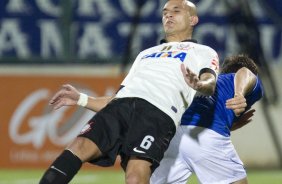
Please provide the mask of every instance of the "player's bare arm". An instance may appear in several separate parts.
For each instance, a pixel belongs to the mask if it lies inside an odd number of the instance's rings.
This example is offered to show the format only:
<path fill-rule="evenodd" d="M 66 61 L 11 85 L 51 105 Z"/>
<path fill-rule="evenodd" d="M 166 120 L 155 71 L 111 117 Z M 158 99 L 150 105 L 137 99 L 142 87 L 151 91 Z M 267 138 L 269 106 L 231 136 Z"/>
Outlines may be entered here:
<path fill-rule="evenodd" d="M 256 81 L 256 75 L 251 72 L 250 70 L 245 67 L 243 67 L 236 72 L 234 82 L 234 89 L 235 91 L 234 96 L 232 99 L 228 99 L 226 102 L 226 108 L 231 109 L 233 110 L 236 116 L 238 116 L 243 112 L 245 111 L 245 107 L 247 106 L 245 97 L 244 96 L 251 92 L 255 85 Z"/>
<path fill-rule="evenodd" d="M 95 112 L 98 112 L 99 111 L 107 105 L 114 97 L 115 96 L 108 96 L 98 97 L 96 98 L 88 96 L 88 102 L 86 106 L 84 107 Z"/>
<path fill-rule="evenodd" d="M 256 75 L 251 72 L 248 68 L 244 67 L 243 67 L 236 72 L 235 77 L 234 83 L 235 91 L 235 97 L 238 94 L 245 96 L 250 93 L 253 89 L 256 83 Z"/>
<path fill-rule="evenodd" d="M 205 73 L 201 74 L 200 78 L 188 68 L 183 65 L 185 64 L 181 64 L 181 70 L 185 81 L 189 86 L 197 91 L 201 92 L 203 94 L 207 95 L 211 95 L 214 93 L 215 89 L 216 79 L 214 75 L 210 73 Z"/>
<path fill-rule="evenodd" d="M 70 106 L 79 105 L 79 99 L 81 102 L 81 98 L 84 98 L 85 103 L 83 106 L 88 109 L 96 112 L 100 110 L 104 107 L 110 102 L 113 97 L 107 96 L 95 98 L 81 93 L 74 87 L 73 86 L 68 84 L 64 84 L 60 90 L 53 96 L 49 102 L 50 105 L 53 105 L 54 109 L 56 110 L 64 106 Z"/>

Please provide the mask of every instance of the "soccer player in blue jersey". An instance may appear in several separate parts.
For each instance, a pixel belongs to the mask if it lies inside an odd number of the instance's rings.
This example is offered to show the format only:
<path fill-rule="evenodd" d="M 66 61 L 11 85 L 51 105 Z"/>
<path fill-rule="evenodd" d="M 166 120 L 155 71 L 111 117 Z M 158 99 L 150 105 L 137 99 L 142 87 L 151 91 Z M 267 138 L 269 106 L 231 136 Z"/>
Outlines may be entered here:
<path fill-rule="evenodd" d="M 230 110 L 236 106 L 236 101 L 242 103 L 246 103 L 245 111 L 249 109 L 257 101 L 262 98 L 263 92 L 262 84 L 257 75 L 257 67 L 251 59 L 242 55 L 226 58 L 221 71 L 221 73 L 218 78 L 214 95 L 209 96 L 196 95 L 192 103 L 182 116 L 181 123 L 176 132 L 164 157 L 159 166 L 152 175 L 151 180 L 151 184 L 185 184 L 194 171 L 200 183 L 207 184 L 231 184 L 229 183 L 243 184 L 247 184 L 247 176 L 242 162 L 237 154 L 233 145 L 230 139 L 230 131 L 233 126 L 241 126 L 232 124 L 237 121 L 243 109 Z M 245 97 L 246 101 L 240 101 Z"/>
<path fill-rule="evenodd" d="M 185 0 L 170 0 L 164 5 L 162 18 L 165 35 L 165 39 L 161 44 L 143 51 L 138 54 L 128 74 L 123 81 L 119 90 L 112 101 L 100 111 L 85 125 L 80 134 L 58 157 L 51 165 L 44 174 L 40 181 L 40 184 L 58 183 L 62 184 L 70 182 L 71 180 L 80 169 L 83 163 L 88 162 L 92 164 L 103 166 L 112 166 L 115 162 L 117 155 L 121 155 L 121 164 L 125 172 L 125 179 L 126 183 L 131 184 L 140 183 L 144 184 L 149 183 L 151 174 L 158 165 L 168 147 L 170 141 L 174 135 L 177 127 L 184 112 L 186 103 L 191 104 L 196 91 L 209 95 L 213 94 L 215 86 L 218 70 L 218 57 L 216 52 L 210 47 L 196 43 L 192 38 L 193 27 L 198 23 L 198 17 L 196 13 L 196 8 L 194 4 Z M 79 97 L 78 104 L 82 106 L 87 106 L 88 102 L 88 96 L 82 93 Z M 51 102 L 54 106 L 60 101 L 60 97 Z M 186 72 L 183 79 L 181 69 Z"/>

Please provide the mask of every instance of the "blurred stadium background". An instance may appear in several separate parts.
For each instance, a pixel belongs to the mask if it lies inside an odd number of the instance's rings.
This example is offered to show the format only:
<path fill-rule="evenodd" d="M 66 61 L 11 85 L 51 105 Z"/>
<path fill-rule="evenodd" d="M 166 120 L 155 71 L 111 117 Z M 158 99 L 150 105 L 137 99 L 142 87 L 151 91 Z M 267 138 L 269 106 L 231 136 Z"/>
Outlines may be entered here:
<path fill-rule="evenodd" d="M 69 142 L 73 139 L 93 113 L 81 108 L 64 108 L 58 111 L 53 111 L 48 105 L 48 99 L 65 83 L 72 84 L 81 90 L 93 96 L 109 95 L 115 92 L 135 57 L 141 50 L 156 45 L 163 36 L 161 22 L 161 10 L 166 0 L 74 0 L 70 1 L 58 0 L 0 0 L 0 81 L 1 85 L 0 96 L 0 147 L 1 151 L 0 170 L 0 183 L 37 183 L 42 173 Z M 228 56 L 240 53 L 245 53 L 255 60 L 261 68 L 260 73 L 265 89 L 265 96 L 263 100 L 255 105 L 256 112 L 252 123 L 232 134 L 232 140 L 238 152 L 250 173 L 250 183 L 282 183 L 282 125 L 281 121 L 282 105 L 281 99 L 282 89 L 282 3 L 278 0 L 191 0 L 197 5 L 200 22 L 194 33 L 194 37 L 200 43 L 208 45 L 217 51 L 221 60 Z M 123 176 L 117 160 L 116 166 L 107 170 L 97 167 L 85 166 L 73 183 L 123 183 Z M 195 177 L 188 183 L 196 183 Z"/>

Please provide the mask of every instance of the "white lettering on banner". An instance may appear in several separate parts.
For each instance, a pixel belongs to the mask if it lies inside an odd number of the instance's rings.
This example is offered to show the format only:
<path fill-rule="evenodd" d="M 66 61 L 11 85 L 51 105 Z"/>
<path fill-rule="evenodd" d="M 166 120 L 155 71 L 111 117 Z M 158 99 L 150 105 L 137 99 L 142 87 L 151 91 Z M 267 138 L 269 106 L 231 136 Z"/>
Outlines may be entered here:
<path fill-rule="evenodd" d="M 139 4 L 135 2 L 137 1 L 127 0 L 119 0 L 120 2 L 119 4 L 121 5 L 123 12 L 127 13 L 128 16 L 134 16 L 136 13 L 138 7 L 136 6 Z M 145 17 L 147 16 L 145 15 L 150 15 L 153 11 L 153 13 L 157 11 L 155 10 L 159 10 L 158 7 L 158 1 L 154 0 L 155 1 L 146 1 L 143 7 L 142 6 L 141 15 Z M 160 12 L 155 13 L 158 14 L 160 14 Z"/>
<path fill-rule="evenodd" d="M 219 55 L 223 55 L 224 54 L 220 52 L 224 52 L 225 55 L 231 55 L 235 52 L 240 50 L 240 45 L 238 42 L 236 34 L 234 28 L 227 25 L 224 25 L 220 26 L 213 24 L 200 24 L 197 32 L 195 32 L 195 36 L 201 44 L 202 43 L 204 42 L 204 37 L 208 35 L 213 38 L 221 45 L 223 45 L 223 50 L 217 50 L 217 51 Z M 281 61 L 282 59 L 282 46 L 281 32 L 271 25 L 261 25 L 260 30 L 261 30 L 262 48 L 264 50 L 265 58 L 270 61 L 277 62 Z M 278 41 L 276 46 L 273 40 L 278 36 L 280 39 L 280 44 Z M 278 49 L 280 50 L 276 51 L 277 55 L 276 56 L 273 52 Z"/>
<path fill-rule="evenodd" d="M 21 31 L 19 23 L 16 19 L 5 19 L 1 21 L 0 38 L 0 56 L 2 56 L 4 52 L 15 50 L 16 53 L 19 58 L 26 58 L 30 56 L 30 51 L 27 42 L 27 36 L 23 33 Z"/>
<path fill-rule="evenodd" d="M 52 0 L 36 0 L 38 6 L 41 11 L 49 15 L 58 17 L 59 16 L 60 16 L 62 12 L 62 7 L 61 9 L 60 4 L 58 3 L 59 5 L 55 6 L 51 1 Z"/>
<path fill-rule="evenodd" d="M 62 128 L 59 128 L 59 124 L 64 116 L 69 107 L 64 107 L 58 110 L 51 112 L 46 112 L 40 116 L 27 118 L 27 116 L 32 110 L 40 101 L 50 99 L 50 93 L 48 89 L 40 89 L 33 92 L 22 101 L 15 111 L 11 118 L 11 121 L 9 125 L 9 134 L 14 143 L 23 145 L 28 144 L 32 144 L 35 148 L 39 149 L 43 146 L 47 137 L 55 145 L 61 146 L 70 143 L 77 135 L 83 127 L 88 120 L 93 116 L 93 112 L 89 111 L 81 111 L 73 115 L 75 119 L 70 118 L 69 121 L 64 124 Z M 30 130 L 24 133 L 20 133 L 20 129 L 25 120 L 27 121 L 30 128 Z M 88 91 L 82 91 L 93 96 L 97 96 L 89 91 Z M 105 91 L 108 93 L 112 92 L 112 87 Z"/>
<path fill-rule="evenodd" d="M 219 43 L 225 47 L 225 50 L 227 50 L 226 39 L 228 36 L 228 39 L 232 40 L 234 39 L 230 38 L 235 36 L 233 33 L 233 35 L 228 32 L 226 32 L 226 28 L 225 26 L 221 26 L 223 27 L 213 24 L 201 24 L 203 25 L 199 25 L 197 32 L 195 32 L 195 39 L 196 37 L 199 43 L 204 43 L 205 36 L 209 35 L 209 37 L 214 39 L 217 43 Z M 218 54 L 221 55 L 222 55 L 221 51 L 219 50 L 217 50 Z M 234 43 L 236 43 L 235 41 Z"/>
<path fill-rule="evenodd" d="M 269 59 L 272 60 L 277 63 L 282 61 L 282 35 L 281 31 L 278 30 L 273 27 L 274 26 L 268 25 L 264 25 L 266 26 L 262 26 L 260 30 L 261 30 L 261 38 L 263 43 L 262 46 L 263 51 L 264 49 L 265 57 L 267 60 L 268 61 Z M 273 40 L 275 40 L 275 37 L 277 41 L 277 38 L 281 41 L 276 43 L 277 44 L 276 46 L 274 42 L 273 44 Z"/>
<path fill-rule="evenodd" d="M 266 12 L 261 8 L 266 8 L 263 6 L 261 6 L 259 1 L 248 1 L 249 3 L 250 10 L 255 18 L 264 18 L 270 16 L 268 15 L 267 15 L 263 12 Z"/>
<path fill-rule="evenodd" d="M 21 163 L 27 163 L 25 162 L 33 163 L 37 163 L 38 161 L 49 162 L 53 161 L 61 152 L 61 150 L 59 151 L 50 150 L 46 150 L 42 153 L 38 152 L 37 150 L 33 150 L 26 148 L 22 149 L 11 149 L 9 155 L 10 161 L 16 164 Z"/>
<path fill-rule="evenodd" d="M 10 160 L 15 163 L 22 162 L 30 162 L 34 163 L 38 162 L 40 158 L 38 157 L 40 157 L 38 153 L 36 151 L 32 150 L 24 149 L 20 149 L 22 150 L 10 150 L 9 156 L 10 154 Z"/>
<path fill-rule="evenodd" d="M 46 124 L 47 129 L 46 133 L 53 144 L 58 145 L 62 146 L 65 145 L 69 143 L 76 137 L 83 127 L 93 115 L 94 113 L 90 111 L 83 111 L 83 113 L 80 117 L 80 118 L 75 121 L 69 120 L 63 128 L 61 129 L 58 128 L 58 124 L 63 117 L 65 113 L 64 112 L 70 107 L 64 107 L 50 114 L 46 115 L 46 117 L 42 116 L 40 121 L 42 122 L 47 121 L 48 125 Z M 50 118 L 54 118 L 53 122 L 49 122 Z M 71 127 L 68 126 L 71 124 Z M 75 113 L 73 116 L 75 117 Z"/>
<path fill-rule="evenodd" d="M 9 134 L 12 139 L 15 143 L 21 144 L 25 144 L 33 142 L 34 146 L 37 147 L 41 147 L 40 143 L 43 143 L 43 139 L 45 138 L 43 133 L 46 125 L 43 124 L 47 122 L 37 122 L 31 121 L 35 119 L 34 118 L 30 121 L 29 122 L 29 126 L 34 130 L 20 136 L 19 131 L 20 127 L 26 115 L 40 100 L 45 99 L 49 96 L 49 91 L 46 89 L 42 89 L 33 93 L 26 98 L 20 105 L 16 110 L 11 119 L 9 130 Z"/>
<path fill-rule="evenodd" d="M 41 31 L 41 56 L 45 58 L 48 58 L 53 56 L 54 55 L 59 57 L 62 56 L 63 52 L 63 48 L 62 37 L 59 29 L 56 22 L 51 20 L 40 20 L 38 23 L 39 27 Z M 52 52 L 53 49 L 53 54 Z"/>
<path fill-rule="evenodd" d="M 120 12 L 116 10 L 114 5 L 108 0 L 78 0 L 78 7 L 77 11 L 78 15 L 83 16 L 93 17 L 97 17 L 101 16 L 101 21 L 99 22 L 105 23 L 103 24 L 110 22 L 119 17 L 120 17 Z M 95 8 L 94 4 L 98 6 Z"/>
<path fill-rule="evenodd" d="M 24 1 L 26 0 L 9 0 L 6 7 L 7 12 L 14 13 L 24 13 L 28 12 L 28 8 L 25 3 Z"/>
<path fill-rule="evenodd" d="M 143 23 L 139 23 L 140 29 L 137 29 L 136 32 L 134 39 L 132 43 L 132 48 L 133 46 L 134 50 L 138 51 L 142 50 L 142 41 L 147 40 L 155 34 L 159 36 L 159 40 L 163 38 L 162 36 L 164 35 L 160 34 L 160 28 L 161 24 Z M 121 36 L 125 36 L 125 37 L 130 34 L 131 28 L 131 24 L 129 23 L 122 23 L 118 25 L 118 31 Z M 157 44 L 159 43 L 154 43 Z M 134 54 L 136 54 L 135 52 Z"/>
<path fill-rule="evenodd" d="M 37 0 L 32 3 L 26 0 L 7 0 L 3 18 L 0 21 L 0 57 L 5 56 L 13 55 L 21 59 L 25 59 L 37 54 L 45 58 L 55 57 L 57 58 L 62 56 L 64 48 L 62 35 L 60 31 L 59 23 L 57 19 L 46 19 L 38 13 L 36 6 L 45 14 L 58 17 L 61 13 L 63 9 L 58 1 L 48 0 Z M 78 18 L 71 24 L 73 29 L 77 24 L 80 28 L 70 30 L 71 36 L 71 44 L 70 48 L 76 53 L 72 54 L 82 59 L 93 56 L 100 58 L 112 58 L 119 54 L 123 48 L 116 46 L 115 39 L 128 38 L 132 24 L 131 19 L 136 14 L 137 2 L 130 0 L 119 0 L 114 2 L 111 0 L 74 0 L 70 3 L 75 6 L 73 10 L 77 11 Z M 235 0 L 221 1 L 200 1 L 196 4 L 199 16 L 204 18 L 204 20 L 210 22 L 201 22 L 196 28 L 194 37 L 202 44 L 204 39 L 213 35 L 211 39 L 215 39 L 220 45 L 216 49 L 222 56 L 230 54 L 239 49 L 240 45 L 233 30 L 226 17 L 231 13 L 230 10 L 240 10 L 239 3 Z M 149 45 L 143 41 L 154 37 L 157 42 L 163 37 L 159 30 L 162 30 L 161 23 L 152 22 L 161 17 L 161 10 L 166 0 L 155 0 L 153 1 L 144 1 L 144 6 L 141 13 L 142 14 L 141 21 L 138 25 L 136 35 L 135 33 L 132 47 L 137 53 Z M 281 42 L 276 39 L 282 33 L 269 19 L 265 19 L 266 12 L 258 1 L 250 1 L 249 4 L 254 17 L 258 21 L 261 34 L 262 44 L 265 54 L 270 61 L 282 61 L 282 49 L 280 46 Z M 41 40 L 31 41 L 34 37 L 38 38 L 40 36 Z M 17 18 L 13 19 L 4 17 L 10 17 L 9 13 Z M 149 26 L 153 28 L 151 32 Z M 21 17 L 22 13 L 26 15 Z M 26 21 L 29 23 L 25 26 Z M 37 15 L 42 17 L 35 17 Z M 28 19 L 35 19 L 31 21 Z M 39 29 L 35 26 L 38 25 Z"/>
<path fill-rule="evenodd" d="M 50 151 L 46 150 L 45 152 L 39 155 L 41 160 L 48 162 L 55 160 L 53 159 L 55 158 L 62 152 L 60 151 L 56 151 L 48 150 Z"/>
<path fill-rule="evenodd" d="M 226 2 L 221 0 L 217 1 L 199 1 L 199 3 L 197 3 L 197 11 L 199 16 L 204 15 L 222 16 L 226 16 L 226 10 L 227 10 L 226 6 Z"/>
<path fill-rule="evenodd" d="M 81 58 L 85 58 L 88 56 L 96 55 L 100 57 L 105 57 L 113 54 L 110 51 L 111 40 L 104 35 L 105 34 L 103 29 L 100 25 L 99 23 L 85 23 L 87 24 L 83 24 L 84 33 L 83 33 L 81 38 L 78 39 L 78 46 L 79 44 L 78 52 L 78 56 Z"/>
<path fill-rule="evenodd" d="M 225 43 L 225 47 L 223 47 L 223 49 L 221 55 L 223 55 L 225 53 L 226 56 L 230 55 L 234 55 L 234 51 L 239 51 L 241 46 L 239 42 L 238 44 L 238 39 L 236 35 L 235 30 L 233 27 L 225 25 L 223 28 L 225 31 L 226 32 L 221 34 L 223 34 L 227 37 L 223 38 L 221 42 Z"/>
<path fill-rule="evenodd" d="M 237 0 L 231 0 L 227 1 L 223 0 L 215 1 L 209 0 L 211 1 L 199 1 L 197 4 L 197 11 L 199 16 L 205 16 L 209 15 L 214 16 L 226 17 L 226 15 L 230 13 L 230 9 L 238 10 L 242 9 L 242 8 L 238 2 Z M 259 5 L 259 1 L 248 1 L 249 5 L 251 8 L 250 9 L 255 17 L 258 18 L 262 18 L 265 16 L 263 12 L 264 12 L 261 8 L 263 7 Z"/>

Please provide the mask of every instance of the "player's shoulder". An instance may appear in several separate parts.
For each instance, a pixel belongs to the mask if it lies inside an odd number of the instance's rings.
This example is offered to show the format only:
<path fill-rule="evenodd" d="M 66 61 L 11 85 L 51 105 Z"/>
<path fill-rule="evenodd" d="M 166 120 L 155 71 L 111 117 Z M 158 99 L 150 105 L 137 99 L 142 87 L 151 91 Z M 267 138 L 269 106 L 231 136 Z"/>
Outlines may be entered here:
<path fill-rule="evenodd" d="M 218 79 L 220 80 L 224 80 L 225 81 L 229 80 L 233 81 L 234 77 L 235 77 L 235 73 L 223 73 L 222 75 L 222 73 L 218 75 Z"/>
<path fill-rule="evenodd" d="M 217 79 L 216 86 L 217 90 L 222 91 L 226 91 L 232 89 L 233 89 L 234 83 L 234 81 L 235 73 L 229 73 L 225 74 L 219 74 Z"/>
<path fill-rule="evenodd" d="M 163 44 L 161 44 L 147 48 L 140 52 L 140 53 L 144 53 L 142 54 L 150 52 L 157 50 L 159 50 L 160 47 L 163 47 Z"/>
<path fill-rule="evenodd" d="M 209 46 L 197 43 L 194 43 L 195 45 L 196 50 L 199 52 L 208 52 L 212 54 L 217 54 L 217 53 L 214 49 Z"/>
<path fill-rule="evenodd" d="M 256 76 L 256 84 L 254 85 L 253 92 L 255 90 L 259 91 L 259 93 L 261 94 L 261 98 L 264 94 L 264 88 L 263 83 L 259 76 L 257 74 Z"/>

